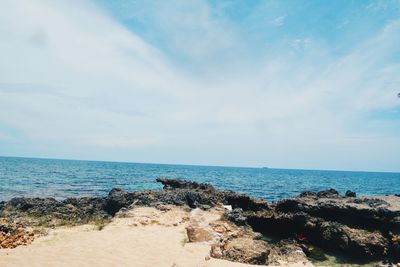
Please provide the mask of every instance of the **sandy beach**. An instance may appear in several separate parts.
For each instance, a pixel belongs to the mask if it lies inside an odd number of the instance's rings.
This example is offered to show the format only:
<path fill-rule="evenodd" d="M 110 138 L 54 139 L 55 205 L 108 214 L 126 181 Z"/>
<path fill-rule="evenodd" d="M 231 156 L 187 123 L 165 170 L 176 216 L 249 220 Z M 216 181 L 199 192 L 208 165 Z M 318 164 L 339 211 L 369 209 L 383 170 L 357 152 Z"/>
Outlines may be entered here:
<path fill-rule="evenodd" d="M 145 207 L 139 207 L 118 215 L 100 231 L 94 225 L 85 225 L 73 227 L 62 227 L 50 230 L 47 235 L 38 238 L 31 244 L 27 246 L 20 246 L 14 249 L 0 249 L 0 266 L 8 267 L 15 266 L 163 266 L 167 267 L 192 266 L 238 266 L 257 266 L 216 259 L 210 257 L 210 242 L 188 242 L 186 227 L 194 222 L 208 228 L 210 223 L 219 219 L 221 215 L 222 209 L 213 209 L 209 211 L 194 210 L 190 212 L 180 207 L 168 207 L 167 212 L 155 208 Z M 285 266 L 313 266 L 309 263 L 299 263 L 297 264 L 285 264 Z"/>

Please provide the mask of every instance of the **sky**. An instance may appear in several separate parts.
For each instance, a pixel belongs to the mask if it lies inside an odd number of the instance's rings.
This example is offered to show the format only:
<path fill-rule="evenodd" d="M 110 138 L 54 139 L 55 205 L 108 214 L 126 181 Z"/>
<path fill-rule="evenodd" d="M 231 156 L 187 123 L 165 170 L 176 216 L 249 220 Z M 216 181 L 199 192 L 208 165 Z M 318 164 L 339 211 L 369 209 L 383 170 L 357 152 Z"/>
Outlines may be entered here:
<path fill-rule="evenodd" d="M 287 1 L 251 0 L 158 0 L 2 0 L 0 4 L 0 155 L 137 162 L 314 169 L 382 171 L 400 171 L 400 79 L 400 0 L 365 1 L 339 0 L 334 1 L 298 0 Z"/>

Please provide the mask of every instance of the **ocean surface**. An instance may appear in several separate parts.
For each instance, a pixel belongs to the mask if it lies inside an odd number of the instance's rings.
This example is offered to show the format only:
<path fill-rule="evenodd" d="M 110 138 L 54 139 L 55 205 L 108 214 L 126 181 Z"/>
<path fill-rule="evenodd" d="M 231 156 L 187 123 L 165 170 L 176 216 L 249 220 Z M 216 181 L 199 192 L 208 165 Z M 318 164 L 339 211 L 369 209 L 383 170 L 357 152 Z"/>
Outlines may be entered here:
<path fill-rule="evenodd" d="M 181 178 L 194 181 L 212 183 L 216 188 L 246 193 L 255 197 L 263 198 L 269 201 L 275 201 L 280 199 L 297 195 L 306 190 L 319 190 L 334 188 L 343 193 L 347 190 L 355 191 L 359 195 L 400 194 L 400 173 L 362 172 L 309 170 L 227 167 L 176 165 L 108 162 L 68 160 L 0 157 L 0 200 L 8 200 L 14 197 L 53 197 L 59 199 L 80 196 L 105 196 L 113 187 L 119 187 L 127 190 L 160 189 L 161 185 L 155 182 L 156 177 Z"/>

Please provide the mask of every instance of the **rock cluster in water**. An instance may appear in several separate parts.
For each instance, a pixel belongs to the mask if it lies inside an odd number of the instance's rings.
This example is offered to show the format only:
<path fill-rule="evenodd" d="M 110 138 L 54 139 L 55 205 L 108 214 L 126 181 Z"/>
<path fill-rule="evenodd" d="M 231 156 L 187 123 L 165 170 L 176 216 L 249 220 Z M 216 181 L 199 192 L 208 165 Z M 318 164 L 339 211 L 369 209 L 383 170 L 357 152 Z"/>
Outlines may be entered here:
<path fill-rule="evenodd" d="M 7 202 L 0 202 L 0 218 L 17 221 L 22 221 L 31 226 L 40 222 L 48 226 L 85 223 L 92 221 L 107 220 L 120 211 L 137 206 L 159 207 L 166 204 L 204 209 L 224 205 L 232 206 L 232 210 L 227 210 L 224 216 L 225 220 L 240 229 L 252 229 L 252 231 L 243 230 L 242 235 L 235 234 L 213 246 L 211 255 L 215 257 L 255 264 L 270 264 L 276 258 L 291 257 L 295 260 L 301 259 L 303 254 L 310 254 L 310 244 L 332 251 L 350 255 L 355 258 L 366 260 L 388 260 L 394 262 L 399 261 L 399 241 L 397 235 L 400 231 L 400 196 L 359 197 L 353 192 L 349 191 L 343 196 L 333 189 L 319 192 L 304 192 L 297 197 L 271 203 L 234 192 L 217 190 L 211 185 L 175 179 L 160 179 L 156 180 L 164 185 L 164 190 L 148 190 L 129 192 L 119 189 L 114 189 L 105 197 L 94 197 L 70 198 L 60 201 L 50 198 L 15 198 Z M 15 241 L 7 241 L 7 248 L 31 242 L 33 238 L 31 234 L 23 232 L 21 227 L 13 227 L 20 230 L 10 230 L 4 220 L 0 222 L 0 248 L 5 236 L 10 240 L 10 236 L 18 237 Z M 279 241 L 273 244 L 263 241 L 262 236 L 274 235 Z M 196 229 L 188 229 L 188 235 L 196 236 Z M 263 235 L 252 235 L 253 230 Z"/>

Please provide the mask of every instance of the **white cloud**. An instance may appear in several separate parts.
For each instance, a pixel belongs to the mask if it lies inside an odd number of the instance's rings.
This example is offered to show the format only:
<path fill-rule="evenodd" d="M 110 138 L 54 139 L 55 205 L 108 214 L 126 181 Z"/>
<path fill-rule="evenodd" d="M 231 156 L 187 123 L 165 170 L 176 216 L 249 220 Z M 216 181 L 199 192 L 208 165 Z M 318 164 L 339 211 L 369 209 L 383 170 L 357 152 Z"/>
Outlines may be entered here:
<path fill-rule="evenodd" d="M 271 21 L 272 25 L 273 25 L 277 27 L 279 27 L 283 25 L 286 18 L 286 16 L 279 16 L 277 17 Z"/>
<path fill-rule="evenodd" d="M 293 50 L 283 51 L 278 55 L 264 50 L 253 62 L 241 52 L 239 31 L 226 18 L 214 16 L 205 1 L 186 2 L 178 8 L 169 10 L 162 0 L 153 18 L 168 36 L 168 44 L 173 51 L 181 51 L 189 61 L 202 61 L 210 72 L 190 75 L 169 61 L 161 51 L 118 23 L 97 7 L 82 1 L 3 1 L 0 17 L 0 145 L 7 136 L 3 128 L 17 129 L 21 136 L 9 153 L 31 155 L 136 161 L 236 165 L 268 165 L 285 167 L 379 169 L 384 165 L 374 164 L 385 153 L 399 156 L 400 139 L 391 133 L 383 138 L 381 130 L 363 131 L 356 124 L 369 123 L 362 117 L 376 109 L 388 109 L 398 107 L 394 86 L 387 83 L 396 81 L 400 69 L 397 62 L 388 60 L 398 51 L 400 23 L 392 22 L 378 35 L 354 48 L 351 53 L 340 57 L 331 54 L 329 48 L 308 38 L 292 41 Z M 389 169 L 398 168 L 392 160 L 383 167 Z M 219 51 L 230 50 L 219 59 Z M 284 17 L 277 21 L 283 24 Z"/>

